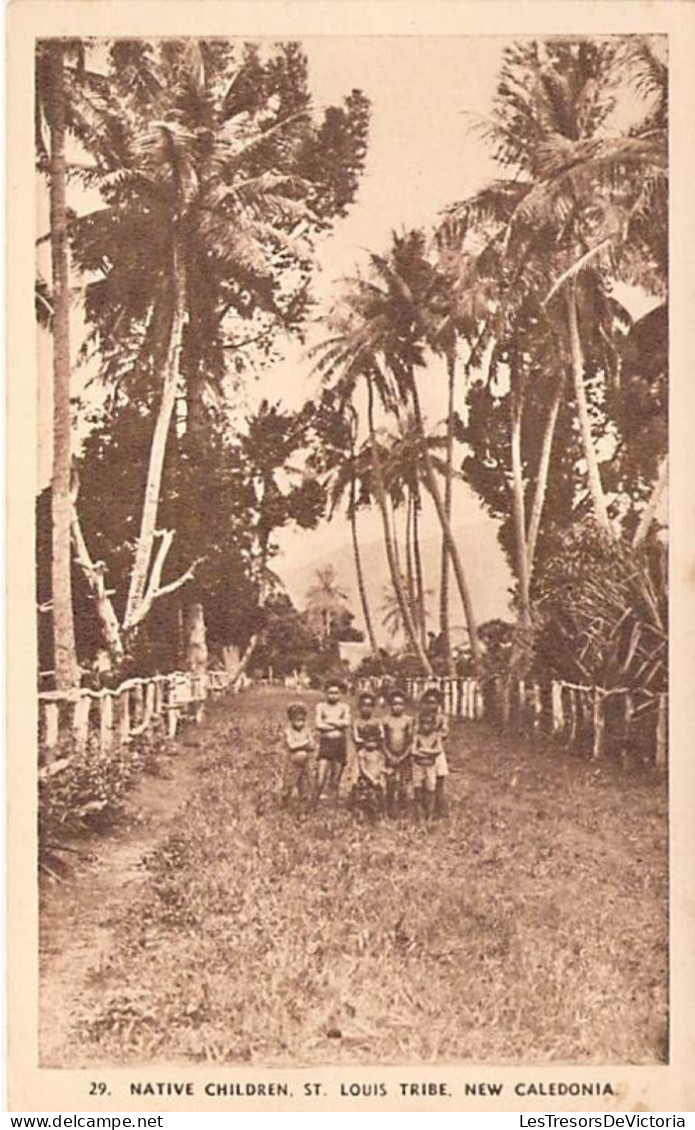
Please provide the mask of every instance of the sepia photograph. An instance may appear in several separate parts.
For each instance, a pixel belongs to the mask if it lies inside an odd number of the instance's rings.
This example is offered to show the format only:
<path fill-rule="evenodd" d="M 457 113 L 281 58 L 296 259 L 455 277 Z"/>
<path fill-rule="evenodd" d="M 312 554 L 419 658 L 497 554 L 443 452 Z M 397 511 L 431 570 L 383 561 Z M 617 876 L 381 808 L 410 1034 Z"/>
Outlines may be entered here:
<path fill-rule="evenodd" d="M 127 1098 L 172 1096 L 188 1068 L 206 1069 L 205 1097 L 296 1099 L 276 1069 L 339 1068 L 344 1099 L 460 1097 L 435 1069 L 524 1068 L 510 1101 L 618 1103 L 617 1069 L 672 1063 L 669 862 L 669 111 L 671 36 L 651 31 L 479 34 L 243 34 L 177 34 L 163 17 L 157 34 L 34 34 L 34 286 L 35 426 L 31 575 L 34 647 L 38 1069 L 130 1071 Z"/>

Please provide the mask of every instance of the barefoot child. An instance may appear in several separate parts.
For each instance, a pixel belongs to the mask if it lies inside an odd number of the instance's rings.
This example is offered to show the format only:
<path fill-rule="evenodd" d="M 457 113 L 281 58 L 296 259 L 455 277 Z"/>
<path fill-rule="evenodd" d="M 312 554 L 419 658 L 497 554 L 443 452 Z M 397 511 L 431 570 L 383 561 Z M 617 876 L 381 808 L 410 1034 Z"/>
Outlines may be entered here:
<path fill-rule="evenodd" d="M 353 788 L 352 799 L 356 810 L 363 813 L 369 820 L 376 820 L 383 810 L 385 778 L 385 771 L 383 747 L 383 731 L 380 723 L 374 719 L 375 697 L 371 692 L 365 692 L 359 696 L 358 704 L 359 712 L 353 728 L 353 736 L 358 766 L 358 778 Z"/>
<path fill-rule="evenodd" d="M 386 808 L 388 817 L 394 817 L 397 813 L 398 808 L 402 808 L 412 792 L 411 768 L 411 749 L 413 738 L 413 719 L 405 713 L 405 700 L 402 692 L 394 691 L 391 697 L 390 712 L 383 724 L 385 761 L 386 767 Z"/>
<path fill-rule="evenodd" d="M 424 813 L 425 818 L 429 821 L 433 817 L 437 774 L 437 761 L 443 752 L 442 736 L 437 726 L 436 713 L 426 704 L 419 717 L 412 748 L 412 776 L 416 810 Z"/>
<path fill-rule="evenodd" d="M 348 704 L 340 700 L 342 688 L 339 680 L 329 680 L 325 686 L 325 699 L 317 704 L 316 711 L 316 727 L 319 737 L 317 784 L 315 798 L 316 803 L 320 799 L 326 781 L 337 805 L 341 777 L 346 763 L 347 755 L 347 737 L 351 722 L 350 711 Z"/>
<path fill-rule="evenodd" d="M 312 735 L 307 725 L 307 710 L 302 702 L 294 702 L 287 709 L 288 722 L 284 731 L 285 757 L 283 771 L 282 794 L 282 803 L 285 807 L 295 794 L 301 803 L 308 797 L 310 785 L 311 758 L 315 745 Z"/>
<path fill-rule="evenodd" d="M 447 816 L 446 791 L 446 783 L 449 773 L 445 744 L 449 734 L 448 722 L 442 707 L 442 696 L 437 688 L 431 687 L 424 692 L 420 700 L 421 709 L 430 709 L 435 714 L 435 726 L 441 738 L 442 749 L 436 764 L 436 781 L 434 805 L 434 816 L 439 817 Z"/>

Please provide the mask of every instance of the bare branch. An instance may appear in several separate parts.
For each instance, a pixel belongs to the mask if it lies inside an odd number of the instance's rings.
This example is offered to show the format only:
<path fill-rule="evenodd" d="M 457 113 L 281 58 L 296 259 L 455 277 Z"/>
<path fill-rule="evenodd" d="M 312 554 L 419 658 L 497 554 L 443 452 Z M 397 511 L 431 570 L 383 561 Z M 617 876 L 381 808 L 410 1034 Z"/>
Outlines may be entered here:
<path fill-rule="evenodd" d="M 155 587 L 151 582 L 141 603 L 128 623 L 127 628 L 132 629 L 142 622 L 156 600 L 177 590 L 189 581 L 193 579 L 195 570 L 206 558 L 201 557 L 196 559 L 186 571 L 172 582 L 160 587 Z M 158 573 L 161 575 L 161 568 Z M 173 531 L 169 531 L 173 535 Z"/>

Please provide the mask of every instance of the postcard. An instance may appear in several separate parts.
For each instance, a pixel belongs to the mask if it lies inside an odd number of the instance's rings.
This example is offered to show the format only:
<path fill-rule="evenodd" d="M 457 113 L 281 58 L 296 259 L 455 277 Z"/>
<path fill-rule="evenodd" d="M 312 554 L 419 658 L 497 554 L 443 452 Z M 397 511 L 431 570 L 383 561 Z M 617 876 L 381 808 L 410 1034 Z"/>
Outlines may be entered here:
<path fill-rule="evenodd" d="M 695 1097 L 693 815 L 693 395 L 689 367 L 693 275 L 692 142 L 695 15 L 686 3 L 325 2 L 17 1 L 8 10 L 7 528 L 9 1105 L 13 1111 L 564 1111 L 628 1113 L 638 1127 L 656 1110 L 680 1126 Z"/>

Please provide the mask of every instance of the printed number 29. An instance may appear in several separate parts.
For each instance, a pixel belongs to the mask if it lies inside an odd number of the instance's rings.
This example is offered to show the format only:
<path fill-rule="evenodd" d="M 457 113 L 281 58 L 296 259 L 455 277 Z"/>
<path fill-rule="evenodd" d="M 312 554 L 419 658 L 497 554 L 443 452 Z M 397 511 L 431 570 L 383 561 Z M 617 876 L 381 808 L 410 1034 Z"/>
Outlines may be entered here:
<path fill-rule="evenodd" d="M 89 1096 L 99 1096 L 108 1094 L 107 1084 L 104 1082 L 90 1082 Z"/>

